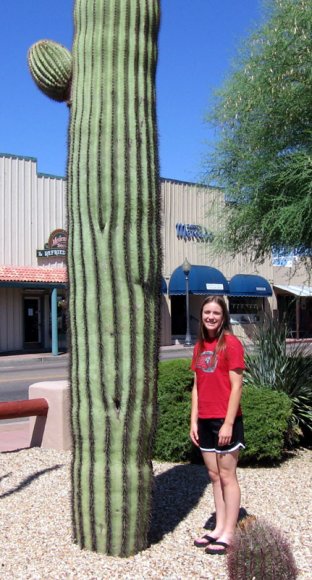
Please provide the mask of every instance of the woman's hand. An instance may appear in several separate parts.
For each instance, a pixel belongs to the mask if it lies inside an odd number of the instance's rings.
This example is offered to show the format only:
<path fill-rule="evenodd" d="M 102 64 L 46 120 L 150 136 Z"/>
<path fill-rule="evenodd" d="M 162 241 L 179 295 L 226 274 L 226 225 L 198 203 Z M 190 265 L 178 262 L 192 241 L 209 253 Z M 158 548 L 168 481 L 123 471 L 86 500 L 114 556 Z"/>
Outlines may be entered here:
<path fill-rule="evenodd" d="M 191 439 L 195 446 L 199 447 L 198 436 L 198 430 L 197 421 L 195 421 L 191 423 L 190 436 Z"/>
<path fill-rule="evenodd" d="M 233 427 L 232 425 L 225 422 L 224 422 L 222 426 L 219 431 L 218 444 L 220 446 L 230 445 L 232 438 Z"/>

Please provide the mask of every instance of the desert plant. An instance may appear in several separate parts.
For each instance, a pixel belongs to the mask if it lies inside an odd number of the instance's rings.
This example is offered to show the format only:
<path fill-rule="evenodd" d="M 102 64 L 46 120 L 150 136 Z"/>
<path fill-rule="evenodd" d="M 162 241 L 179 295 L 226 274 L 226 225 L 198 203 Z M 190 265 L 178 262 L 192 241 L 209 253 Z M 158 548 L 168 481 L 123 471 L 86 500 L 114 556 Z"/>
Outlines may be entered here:
<path fill-rule="evenodd" d="M 66 79 L 53 84 L 62 86 L 62 98 L 67 99 L 70 85 L 71 116 L 69 135 L 68 178 L 68 218 L 69 240 L 68 256 L 70 340 L 71 346 L 70 378 L 72 399 L 73 458 L 72 469 L 72 508 L 74 537 L 81 547 L 117 556 L 128 556 L 147 547 L 150 512 L 152 476 L 151 456 L 156 414 L 156 394 L 159 330 L 161 252 L 160 247 L 160 209 L 155 96 L 155 79 L 160 0 L 75 0 L 75 32 L 72 56 L 72 74 L 66 69 Z M 46 60 L 55 75 L 65 67 L 59 65 L 51 66 L 50 58 L 69 60 L 63 50 L 51 50 L 51 44 L 46 43 L 31 52 L 29 63 L 38 86 L 47 88 L 46 71 L 35 64 L 45 50 Z M 50 86 L 46 92 L 55 95 Z"/>
<path fill-rule="evenodd" d="M 288 396 L 284 393 L 275 391 L 268 388 L 258 388 L 250 385 L 244 387 L 241 401 L 244 420 L 245 440 L 246 448 L 240 452 L 240 463 L 275 463 L 281 461 L 286 447 L 285 443 L 289 438 L 289 432 L 291 428 L 292 403 Z"/>
<path fill-rule="evenodd" d="M 229 580 L 295 580 L 298 575 L 298 570 L 289 544 L 284 536 L 278 529 L 267 523 L 256 518 L 247 518 L 244 525 L 237 527 L 235 533 L 233 541 L 228 550 L 227 561 L 227 565 Z"/>
<path fill-rule="evenodd" d="M 158 412 L 157 425 L 154 449 L 154 457 L 163 461 L 186 461 L 190 459 L 192 447 L 189 435 L 189 430 L 191 403 L 191 391 L 193 384 L 193 373 L 190 368 L 190 360 L 184 359 L 177 359 L 168 361 L 160 361 L 159 366 L 158 389 Z"/>
<path fill-rule="evenodd" d="M 267 319 L 264 324 L 256 329 L 254 343 L 256 351 L 252 354 L 246 354 L 246 363 L 247 367 L 244 376 L 245 383 L 260 387 L 265 386 L 286 393 L 292 401 L 293 407 L 293 423 L 298 425 L 300 429 L 312 431 L 312 357 L 308 347 L 300 344 L 292 345 L 288 353 L 286 347 L 287 325 Z"/>
<path fill-rule="evenodd" d="M 189 438 L 189 429 L 191 402 L 191 391 L 193 383 L 193 373 L 190 369 L 190 360 L 182 359 L 159 362 L 158 393 L 158 414 L 156 435 L 154 449 L 154 458 L 159 460 L 176 462 L 194 460 L 199 461 Z M 244 417 L 246 449 L 240 453 L 241 462 L 248 463 L 276 463 L 282 459 L 285 446 L 285 440 L 289 435 L 292 406 L 291 400 L 286 394 L 266 388 L 261 389 L 246 385 L 243 390 L 242 405 Z"/>

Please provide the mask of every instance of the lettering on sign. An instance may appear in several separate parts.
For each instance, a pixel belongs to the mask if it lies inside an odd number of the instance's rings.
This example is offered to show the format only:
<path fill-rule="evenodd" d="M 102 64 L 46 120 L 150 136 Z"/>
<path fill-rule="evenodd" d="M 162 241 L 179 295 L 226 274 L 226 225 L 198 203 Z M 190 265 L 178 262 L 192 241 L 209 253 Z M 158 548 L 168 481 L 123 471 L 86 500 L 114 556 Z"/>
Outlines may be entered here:
<path fill-rule="evenodd" d="M 206 289 L 209 290 L 224 290 L 224 285 L 219 283 L 206 283 Z"/>
<path fill-rule="evenodd" d="M 185 241 L 208 242 L 212 242 L 214 238 L 214 234 L 207 229 L 206 227 L 194 224 L 190 224 L 176 223 L 176 232 L 177 238 Z"/>
<path fill-rule="evenodd" d="M 67 241 L 68 237 L 66 231 L 62 229 L 56 229 L 50 234 L 48 242 L 45 245 L 44 249 L 39 249 L 36 253 L 37 257 L 47 257 L 58 256 L 65 257 L 67 254 Z"/>
<path fill-rule="evenodd" d="M 52 248 L 65 249 L 67 248 L 67 233 L 65 230 L 59 229 L 54 231 L 50 234 L 50 235 L 48 243 L 48 248 Z"/>

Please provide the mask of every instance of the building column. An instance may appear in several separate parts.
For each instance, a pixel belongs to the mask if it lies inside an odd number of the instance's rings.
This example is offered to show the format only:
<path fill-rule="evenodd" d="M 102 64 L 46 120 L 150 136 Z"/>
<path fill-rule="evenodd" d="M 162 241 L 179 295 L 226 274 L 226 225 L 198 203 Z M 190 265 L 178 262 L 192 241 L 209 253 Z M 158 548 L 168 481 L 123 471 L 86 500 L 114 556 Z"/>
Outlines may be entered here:
<path fill-rule="evenodd" d="M 52 355 L 56 356 L 59 354 L 58 347 L 58 331 L 57 308 L 57 288 L 53 288 L 51 295 L 51 321 L 52 343 Z"/>
<path fill-rule="evenodd" d="M 296 297 L 296 339 L 299 339 L 300 337 L 300 297 Z"/>

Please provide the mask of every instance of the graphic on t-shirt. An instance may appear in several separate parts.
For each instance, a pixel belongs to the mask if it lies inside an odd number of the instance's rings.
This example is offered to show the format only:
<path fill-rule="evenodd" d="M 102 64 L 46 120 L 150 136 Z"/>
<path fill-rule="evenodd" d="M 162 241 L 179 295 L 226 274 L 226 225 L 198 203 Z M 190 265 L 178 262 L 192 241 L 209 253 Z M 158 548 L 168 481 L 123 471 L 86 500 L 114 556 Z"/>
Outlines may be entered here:
<path fill-rule="evenodd" d="M 212 351 L 203 351 L 198 358 L 196 364 L 196 368 L 198 368 L 204 372 L 209 373 L 210 373 L 214 372 L 217 366 L 217 356 L 214 356 L 215 353 Z"/>

